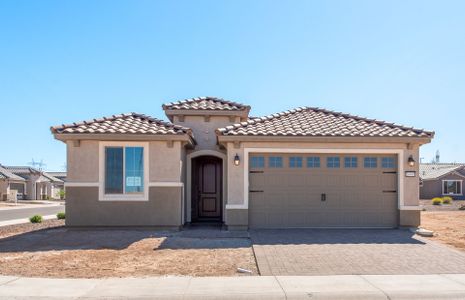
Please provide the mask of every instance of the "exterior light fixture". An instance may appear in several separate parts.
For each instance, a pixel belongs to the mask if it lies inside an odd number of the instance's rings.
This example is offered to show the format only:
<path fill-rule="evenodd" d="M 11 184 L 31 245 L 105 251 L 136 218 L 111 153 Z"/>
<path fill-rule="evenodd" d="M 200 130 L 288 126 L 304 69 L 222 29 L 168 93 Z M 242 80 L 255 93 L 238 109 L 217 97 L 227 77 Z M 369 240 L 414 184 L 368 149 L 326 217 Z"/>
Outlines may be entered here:
<path fill-rule="evenodd" d="M 235 166 L 239 166 L 240 162 L 240 158 L 238 154 L 237 153 L 234 157 L 234 164 Z"/>
<path fill-rule="evenodd" d="M 411 154 L 408 159 L 408 165 L 411 167 L 415 166 L 415 160 Z"/>

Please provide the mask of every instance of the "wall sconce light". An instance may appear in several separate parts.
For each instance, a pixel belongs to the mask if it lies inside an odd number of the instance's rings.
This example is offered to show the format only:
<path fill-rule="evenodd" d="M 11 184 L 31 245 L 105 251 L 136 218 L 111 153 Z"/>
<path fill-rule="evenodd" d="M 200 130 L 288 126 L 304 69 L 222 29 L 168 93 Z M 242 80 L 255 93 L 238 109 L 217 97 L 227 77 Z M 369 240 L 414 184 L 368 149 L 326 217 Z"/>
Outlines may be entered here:
<path fill-rule="evenodd" d="M 239 166 L 240 164 L 240 158 L 238 154 L 237 153 L 234 157 L 234 164 L 235 166 Z"/>
<path fill-rule="evenodd" d="M 415 166 L 415 160 L 411 154 L 408 159 L 408 165 L 411 167 Z"/>

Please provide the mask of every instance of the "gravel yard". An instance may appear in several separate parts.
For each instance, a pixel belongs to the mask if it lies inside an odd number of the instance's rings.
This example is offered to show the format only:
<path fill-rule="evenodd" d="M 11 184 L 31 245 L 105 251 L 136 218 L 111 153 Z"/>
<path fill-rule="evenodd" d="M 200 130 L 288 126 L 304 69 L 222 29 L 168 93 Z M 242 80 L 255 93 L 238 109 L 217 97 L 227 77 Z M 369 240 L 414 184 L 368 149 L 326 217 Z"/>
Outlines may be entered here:
<path fill-rule="evenodd" d="M 435 240 L 454 247 L 463 251 L 465 251 L 465 211 L 423 211 L 421 214 L 421 227 L 435 231 L 434 235 L 431 239 Z"/>
<path fill-rule="evenodd" d="M 145 230 L 86 230 L 66 229 L 61 221 L 46 221 L 41 224 L 28 224 L 5 227 L 0 229 L 0 274 L 33 277 L 82 278 L 161 276 L 166 275 L 212 276 L 237 276 L 242 274 L 236 272 L 238 267 L 248 269 L 257 275 L 257 269 L 249 238 L 224 236 L 220 230 L 203 232 L 200 236 L 192 235 L 189 231 L 173 232 L 165 232 Z"/>
<path fill-rule="evenodd" d="M 431 199 L 427 199 L 429 200 L 420 200 L 420 205 L 424 211 L 458 211 L 461 206 L 465 205 L 465 200 L 455 200 L 450 204 L 437 205 L 433 205 Z"/>

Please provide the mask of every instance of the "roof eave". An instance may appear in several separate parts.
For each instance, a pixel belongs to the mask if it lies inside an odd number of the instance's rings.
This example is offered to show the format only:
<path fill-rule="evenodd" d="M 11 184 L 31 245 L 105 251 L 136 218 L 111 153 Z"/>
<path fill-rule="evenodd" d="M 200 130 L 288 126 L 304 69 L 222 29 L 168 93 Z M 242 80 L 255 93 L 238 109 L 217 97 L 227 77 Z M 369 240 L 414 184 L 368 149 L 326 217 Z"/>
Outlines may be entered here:
<path fill-rule="evenodd" d="M 327 142 L 339 142 L 343 143 L 366 142 L 372 142 L 381 143 L 385 142 L 390 143 L 394 142 L 403 143 L 416 143 L 422 145 L 431 142 L 431 138 L 427 137 L 387 137 L 353 136 L 349 137 L 339 136 L 334 136 L 330 137 L 326 136 L 283 136 L 277 135 L 273 136 L 245 135 L 222 135 L 217 133 L 218 143 L 231 141 L 232 142 L 236 141 L 251 142 L 255 141 L 266 142 L 276 141 L 279 142 Z"/>
<path fill-rule="evenodd" d="M 189 143 L 187 144 L 195 145 L 195 141 L 192 136 L 186 133 L 184 134 L 168 134 L 164 135 L 148 134 L 89 134 L 80 134 L 74 133 L 72 134 L 54 133 L 54 138 L 63 142 L 70 140 L 91 140 L 114 141 L 183 141 Z"/>

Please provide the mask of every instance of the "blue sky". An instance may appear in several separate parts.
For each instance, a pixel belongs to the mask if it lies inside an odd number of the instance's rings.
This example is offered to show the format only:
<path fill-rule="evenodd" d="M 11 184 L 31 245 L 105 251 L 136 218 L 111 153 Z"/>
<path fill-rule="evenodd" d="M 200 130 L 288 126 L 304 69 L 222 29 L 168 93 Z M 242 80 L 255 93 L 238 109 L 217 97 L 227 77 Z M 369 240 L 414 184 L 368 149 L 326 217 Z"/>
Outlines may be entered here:
<path fill-rule="evenodd" d="M 119 113 L 136 111 L 164 119 L 161 103 L 198 96 L 217 96 L 251 105 L 254 117 L 301 106 L 315 106 L 437 131 L 433 143 L 422 147 L 421 156 L 430 161 L 439 148 L 442 161 L 465 161 L 463 126 L 465 96 L 465 1 L 113 1 L 0 1 L 0 76 L 1 132 L 0 163 L 8 165 L 26 164 L 33 159 L 45 161 L 47 170 L 60 170 L 65 162 L 65 146 L 50 135 L 49 126 Z"/>

